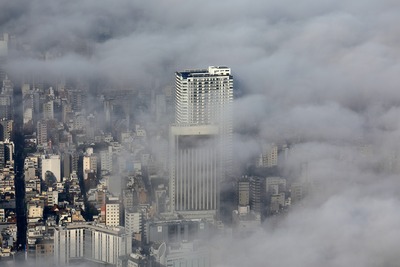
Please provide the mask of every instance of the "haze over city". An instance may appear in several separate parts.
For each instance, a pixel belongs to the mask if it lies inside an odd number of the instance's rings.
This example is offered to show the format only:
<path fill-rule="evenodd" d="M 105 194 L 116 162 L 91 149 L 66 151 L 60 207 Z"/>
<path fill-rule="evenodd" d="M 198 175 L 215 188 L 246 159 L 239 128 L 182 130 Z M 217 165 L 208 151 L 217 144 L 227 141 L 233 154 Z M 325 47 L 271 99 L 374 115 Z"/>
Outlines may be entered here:
<path fill-rule="evenodd" d="M 0 2 L 0 113 L 1 127 L 0 162 L 1 172 L 0 205 L 1 247 L 0 266 L 88 266 L 106 264 L 116 266 L 192 266 L 398 266 L 397 244 L 400 239 L 399 191 L 400 185 L 400 152 L 399 27 L 399 4 L 392 0 L 339 2 L 330 0 L 280 1 L 150 1 L 122 0 L 114 1 L 16 0 Z M 106 258 L 93 252 L 115 246 L 95 240 L 95 235 L 113 236 L 119 250 Z M 73 250 L 70 235 L 76 235 L 77 245 Z M 187 106 L 186 97 L 195 104 Z"/>

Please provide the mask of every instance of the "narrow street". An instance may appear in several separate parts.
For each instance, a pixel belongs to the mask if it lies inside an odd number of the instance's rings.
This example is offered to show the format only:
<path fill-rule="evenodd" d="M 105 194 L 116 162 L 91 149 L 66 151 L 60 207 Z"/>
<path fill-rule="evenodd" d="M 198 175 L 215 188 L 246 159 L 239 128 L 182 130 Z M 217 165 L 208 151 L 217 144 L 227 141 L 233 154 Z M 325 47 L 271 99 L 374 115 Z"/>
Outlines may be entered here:
<path fill-rule="evenodd" d="M 24 250 L 26 243 L 26 229 L 27 225 L 26 220 L 25 188 L 24 175 L 24 160 L 25 156 L 24 149 L 24 138 L 22 126 L 22 114 L 23 110 L 22 105 L 22 97 L 21 88 L 15 86 L 14 91 L 14 131 L 13 140 L 15 147 L 15 155 L 14 159 L 15 169 L 15 181 L 16 203 L 17 227 L 17 238 L 18 250 Z"/>

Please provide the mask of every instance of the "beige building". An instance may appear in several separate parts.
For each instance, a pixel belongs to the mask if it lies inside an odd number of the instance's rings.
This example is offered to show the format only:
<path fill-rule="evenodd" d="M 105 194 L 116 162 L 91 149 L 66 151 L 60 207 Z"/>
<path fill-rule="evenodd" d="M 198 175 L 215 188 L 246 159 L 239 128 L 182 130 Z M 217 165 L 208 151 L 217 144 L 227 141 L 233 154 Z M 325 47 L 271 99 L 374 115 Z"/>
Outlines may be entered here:
<path fill-rule="evenodd" d="M 87 179 L 88 177 L 88 173 L 94 172 L 95 174 L 97 171 L 97 167 L 98 157 L 97 155 L 93 153 L 93 149 L 92 148 L 88 148 L 84 157 L 83 158 L 83 165 L 84 179 Z"/>
<path fill-rule="evenodd" d="M 28 204 L 27 210 L 28 208 L 28 222 L 36 222 L 42 219 L 43 217 L 43 204 L 41 203 L 28 203 L 27 206 Z"/>
<path fill-rule="evenodd" d="M 118 203 L 107 203 L 106 206 L 106 225 L 109 226 L 119 226 L 120 224 L 120 204 Z"/>
<path fill-rule="evenodd" d="M 45 239 L 41 240 L 36 243 L 35 252 L 36 264 L 39 266 L 48 264 L 52 262 L 52 259 L 54 255 L 54 240 L 50 239 Z"/>

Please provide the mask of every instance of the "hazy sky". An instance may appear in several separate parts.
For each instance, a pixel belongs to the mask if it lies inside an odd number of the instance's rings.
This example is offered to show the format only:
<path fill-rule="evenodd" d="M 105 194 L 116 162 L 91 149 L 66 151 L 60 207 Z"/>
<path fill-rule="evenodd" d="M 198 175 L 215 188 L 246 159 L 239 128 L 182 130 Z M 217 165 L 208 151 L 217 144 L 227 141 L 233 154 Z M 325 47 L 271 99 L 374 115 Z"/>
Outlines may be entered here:
<path fill-rule="evenodd" d="M 300 163 L 308 162 L 308 178 L 315 186 L 309 198 L 276 225 L 239 243 L 222 243 L 224 256 L 222 266 L 396 266 L 400 260 L 397 243 L 400 239 L 399 187 L 400 159 L 400 89 L 400 52 L 400 2 L 392 0 L 366 0 L 344 1 L 323 0 L 243 1 L 239 0 L 201 1 L 158 0 L 152 1 L 124 0 L 117 1 L 95 0 L 15 0 L 11 1 L 1 0 L 0 5 L 0 31 L 11 31 L 25 47 L 26 54 L 13 55 L 8 67 L 12 73 L 42 72 L 51 75 L 67 74 L 88 77 L 105 77 L 121 87 L 142 90 L 153 88 L 159 90 L 172 83 L 174 71 L 187 68 L 202 68 L 211 65 L 226 65 L 232 68 L 236 89 L 244 95 L 235 101 L 236 151 L 244 161 L 258 151 L 260 140 L 270 143 L 285 140 L 302 140 L 301 144 L 294 146 L 284 172 L 292 176 L 298 173 Z M 44 62 L 37 58 L 47 50 L 57 56 L 52 60 Z"/>

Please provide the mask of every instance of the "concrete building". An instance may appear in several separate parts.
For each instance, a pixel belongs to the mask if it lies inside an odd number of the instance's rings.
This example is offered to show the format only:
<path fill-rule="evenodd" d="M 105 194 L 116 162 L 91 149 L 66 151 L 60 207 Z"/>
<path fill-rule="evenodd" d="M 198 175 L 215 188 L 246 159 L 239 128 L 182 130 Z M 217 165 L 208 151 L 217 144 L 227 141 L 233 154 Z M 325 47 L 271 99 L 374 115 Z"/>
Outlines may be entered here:
<path fill-rule="evenodd" d="M 208 247 L 204 246 L 200 246 L 194 242 L 183 242 L 179 244 L 171 244 L 167 246 L 165 261 L 165 266 L 172 267 L 179 267 L 183 266 L 196 267 L 208 267 L 212 266 L 211 261 L 211 255 Z"/>
<path fill-rule="evenodd" d="M 257 166 L 262 167 L 274 167 L 278 165 L 278 146 L 275 144 L 271 144 L 273 145 L 263 145 L 262 149 L 262 153 L 260 155 L 258 159 Z"/>
<path fill-rule="evenodd" d="M 43 103 L 43 119 L 46 120 L 53 120 L 54 118 L 54 104 L 52 100 Z"/>
<path fill-rule="evenodd" d="M 72 172 L 72 157 L 71 153 L 63 153 L 61 158 L 62 158 L 61 170 L 61 174 L 63 178 L 69 178 Z"/>
<path fill-rule="evenodd" d="M 70 104 L 71 102 L 71 107 L 73 111 L 78 112 L 83 110 L 86 106 L 86 92 L 85 92 L 82 90 L 69 90 L 68 93 L 68 99 Z"/>
<path fill-rule="evenodd" d="M 212 224 L 204 220 L 200 219 L 191 219 L 189 220 L 179 220 L 157 221 L 147 221 L 145 230 L 147 243 L 156 242 L 177 243 L 185 241 L 205 240 L 211 237 L 214 229 Z"/>
<path fill-rule="evenodd" d="M 224 172 L 225 176 L 231 174 L 232 168 L 232 115 L 231 111 L 233 99 L 233 78 L 230 68 L 221 66 L 211 66 L 206 69 L 192 70 L 176 72 L 175 93 L 175 123 L 181 125 L 217 125 L 219 128 L 220 144 L 222 147 L 221 160 L 224 165 Z"/>
<path fill-rule="evenodd" d="M 92 148 L 88 148 L 85 155 L 83 157 L 83 175 L 85 180 L 88 179 L 88 173 L 97 173 L 97 165 L 98 159 L 97 155 L 93 153 L 93 149 Z"/>
<path fill-rule="evenodd" d="M 238 193 L 238 205 L 241 206 L 249 206 L 250 204 L 250 182 L 248 178 L 243 178 L 238 181 L 238 190 L 237 195 Z"/>
<path fill-rule="evenodd" d="M 136 203 L 137 206 L 138 202 L 137 195 L 136 197 L 134 196 L 138 194 L 133 190 L 135 189 L 124 189 L 122 192 L 122 200 L 124 209 L 133 209 Z M 136 202 L 135 200 L 136 198 Z"/>
<path fill-rule="evenodd" d="M 47 146 L 48 137 L 47 128 L 47 122 L 43 120 L 39 120 L 37 124 L 37 133 L 36 131 L 37 137 L 37 144 L 43 146 Z"/>
<path fill-rule="evenodd" d="M 139 210 L 138 210 L 129 209 L 125 210 L 125 232 L 131 235 L 134 236 L 134 234 L 140 234 L 143 232 L 144 214 Z"/>
<path fill-rule="evenodd" d="M 0 95 L 0 120 L 4 120 L 2 119 L 8 120 L 12 120 L 13 114 L 13 101 L 12 96 L 8 95 Z"/>
<path fill-rule="evenodd" d="M 75 260 L 86 260 L 103 264 L 107 264 L 116 265 L 120 256 L 127 256 L 132 252 L 131 237 L 125 231 L 123 227 L 109 227 L 88 223 L 74 223 L 64 226 L 56 227 L 54 235 L 54 258 L 56 266 L 63 266 L 68 265 Z"/>
<path fill-rule="evenodd" d="M 207 70 L 203 69 L 197 70 L 191 70 L 176 72 L 176 92 L 175 96 L 176 108 L 176 118 L 175 122 L 178 124 L 192 124 L 203 125 L 220 123 L 221 119 L 225 114 L 229 105 L 233 100 L 233 77 L 229 68 L 225 67 L 216 67 L 210 66 Z"/>
<path fill-rule="evenodd" d="M 119 226 L 121 222 L 120 221 L 120 215 L 121 217 L 120 210 L 120 203 L 114 202 L 110 202 L 112 203 L 106 203 L 105 207 L 106 209 L 106 219 L 105 221 L 107 226 Z"/>
<path fill-rule="evenodd" d="M 271 195 L 270 198 L 270 206 L 269 210 L 271 214 L 277 213 L 282 209 L 284 208 L 285 204 L 285 193 L 283 192 L 280 193 Z"/>
<path fill-rule="evenodd" d="M 107 150 L 100 151 L 100 160 L 101 168 L 100 166 L 101 171 L 106 171 L 110 173 L 113 171 L 113 155 L 112 146 L 109 146 Z"/>
<path fill-rule="evenodd" d="M 10 140 L 12 138 L 13 128 L 13 124 L 14 126 L 13 120 L 1 120 L 0 123 L 0 141 Z"/>
<path fill-rule="evenodd" d="M 282 192 L 286 191 L 286 179 L 279 177 L 267 177 L 266 179 L 265 186 L 266 192 L 269 194 L 278 194 Z"/>
<path fill-rule="evenodd" d="M 41 176 L 43 181 L 46 181 L 47 178 L 46 177 L 47 174 L 53 175 L 57 182 L 61 182 L 61 163 L 60 156 L 58 155 L 49 155 L 47 156 L 42 156 L 41 159 Z"/>
<path fill-rule="evenodd" d="M 251 210 L 258 214 L 262 214 L 264 206 L 263 204 L 265 196 L 265 189 L 264 191 L 265 185 L 265 179 L 260 177 L 250 177 L 250 206 Z"/>
<path fill-rule="evenodd" d="M 304 189 L 302 184 L 300 183 L 292 183 L 290 187 L 290 192 L 291 202 L 294 204 L 300 202 L 304 195 Z"/>
<path fill-rule="evenodd" d="M 219 156 L 220 150 L 218 144 L 218 140 L 219 128 L 209 125 L 199 125 L 197 126 L 174 126 L 170 128 L 170 145 L 171 149 L 170 164 L 170 203 L 172 211 L 182 214 L 205 212 L 216 213 L 219 207 L 219 181 L 222 175 L 222 164 Z"/>
<path fill-rule="evenodd" d="M 0 170 L 2 170 L 7 166 L 13 166 L 14 147 L 14 143 L 8 140 L 4 141 L 0 141 Z"/>
<path fill-rule="evenodd" d="M 210 67 L 207 69 L 191 70 L 176 72 L 175 77 L 175 125 L 170 127 L 170 199 L 171 203 L 170 210 L 188 218 L 216 215 L 219 208 L 219 192 L 220 184 L 225 178 L 230 169 L 231 157 L 232 125 L 232 119 L 230 115 L 230 110 L 233 99 L 233 79 L 230 69 L 226 67 Z"/>
<path fill-rule="evenodd" d="M 36 265 L 39 266 L 45 266 L 50 265 L 53 261 L 52 259 L 54 255 L 54 240 L 50 239 L 41 239 L 43 240 L 39 240 L 36 244 L 35 253 Z"/>
<path fill-rule="evenodd" d="M 58 204 L 58 191 L 53 191 L 53 188 L 49 187 L 51 188 L 48 188 L 47 195 L 47 206 L 50 206 L 51 207 L 57 204 Z"/>
<path fill-rule="evenodd" d="M 6 217 L 5 214 L 5 209 L 1 208 L 0 209 L 0 222 L 5 222 Z"/>
<path fill-rule="evenodd" d="M 43 216 L 44 206 L 43 202 L 28 202 L 27 204 L 27 208 L 28 214 L 27 216 L 28 222 L 36 222 L 43 219 Z"/>

